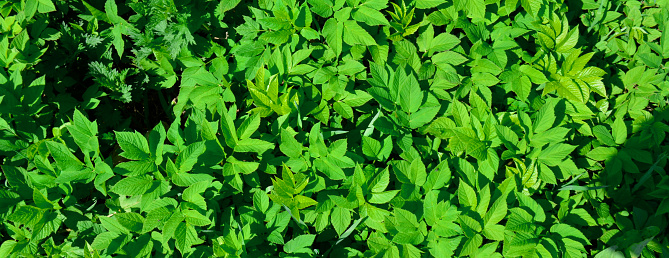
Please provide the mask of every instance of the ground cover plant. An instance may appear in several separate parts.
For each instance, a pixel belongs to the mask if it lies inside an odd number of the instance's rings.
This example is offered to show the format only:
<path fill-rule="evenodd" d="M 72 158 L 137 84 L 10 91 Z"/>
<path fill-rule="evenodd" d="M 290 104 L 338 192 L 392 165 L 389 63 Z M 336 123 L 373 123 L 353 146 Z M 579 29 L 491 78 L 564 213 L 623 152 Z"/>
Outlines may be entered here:
<path fill-rule="evenodd" d="M 0 257 L 560 257 L 669 257 L 669 176 L 667 172 L 669 117 L 669 2 L 665 0 L 507 0 L 105 0 L 0 0 Z"/>

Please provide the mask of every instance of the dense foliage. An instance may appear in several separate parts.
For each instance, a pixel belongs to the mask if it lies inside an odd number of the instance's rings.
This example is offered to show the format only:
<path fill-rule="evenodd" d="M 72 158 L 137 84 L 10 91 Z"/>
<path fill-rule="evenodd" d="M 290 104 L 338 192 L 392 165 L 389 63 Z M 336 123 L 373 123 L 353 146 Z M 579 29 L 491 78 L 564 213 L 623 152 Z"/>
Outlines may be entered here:
<path fill-rule="evenodd" d="M 0 257 L 487 257 L 669 257 L 669 177 L 667 173 L 669 118 L 669 0 L 590 0 L 166 0 L 2 0 L 0 6 Z"/>

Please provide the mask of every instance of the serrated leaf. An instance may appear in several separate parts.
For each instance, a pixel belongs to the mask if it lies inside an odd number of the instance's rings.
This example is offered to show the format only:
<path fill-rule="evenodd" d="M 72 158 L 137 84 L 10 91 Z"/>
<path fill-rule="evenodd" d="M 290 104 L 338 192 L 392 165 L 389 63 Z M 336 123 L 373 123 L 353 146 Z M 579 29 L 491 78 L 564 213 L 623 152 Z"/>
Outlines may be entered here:
<path fill-rule="evenodd" d="M 537 112 L 535 120 L 533 123 L 533 128 L 535 133 L 540 133 L 552 128 L 556 118 L 555 113 L 555 102 L 550 102 L 543 105 L 541 109 Z"/>
<path fill-rule="evenodd" d="M 343 102 L 335 102 L 333 105 L 334 110 L 342 116 L 343 118 L 348 119 L 352 119 L 354 114 L 352 107 Z"/>
<path fill-rule="evenodd" d="M 114 215 L 114 217 L 118 222 L 121 225 L 129 230 L 133 232 L 140 232 L 142 229 L 144 221 L 144 219 L 140 214 L 132 212 L 128 212 L 124 213 L 118 213 Z"/>
<path fill-rule="evenodd" d="M 351 20 L 343 21 L 342 27 L 343 31 L 343 41 L 351 46 L 356 45 L 362 45 L 369 46 L 377 44 L 373 37 L 363 28 L 355 21 Z"/>
<path fill-rule="evenodd" d="M 174 237 L 176 245 L 175 245 L 180 252 L 184 253 L 188 253 L 193 245 L 199 244 L 203 242 L 197 235 L 195 228 L 187 223 L 179 223 L 174 232 Z"/>
<path fill-rule="evenodd" d="M 316 235 L 308 234 L 304 235 L 301 235 L 294 238 L 287 242 L 286 243 L 283 247 L 284 252 L 289 253 L 295 253 L 302 249 L 309 247 L 312 245 L 315 239 Z"/>
<path fill-rule="evenodd" d="M 261 191 L 256 191 L 253 196 L 253 203 L 257 210 L 264 213 L 269 207 L 269 198 L 267 194 L 265 192 Z"/>
<path fill-rule="evenodd" d="M 487 72 L 482 72 L 484 73 L 476 73 L 472 74 L 472 81 L 474 84 L 488 87 L 493 86 L 499 83 L 500 81 L 496 76 L 492 74 Z"/>
<path fill-rule="evenodd" d="M 447 2 L 444 0 L 422 0 L 416 2 L 416 8 L 421 9 L 428 9 L 436 7 L 441 4 Z"/>
<path fill-rule="evenodd" d="M 110 191 L 118 194 L 123 195 L 130 196 L 141 195 L 151 188 L 153 180 L 150 175 L 139 175 L 141 176 L 127 177 L 118 181 L 115 185 L 111 187 Z"/>
<path fill-rule="evenodd" d="M 387 167 L 381 171 L 370 183 L 369 186 L 369 191 L 373 192 L 374 193 L 379 193 L 385 191 L 389 183 L 390 178 L 389 174 L 389 170 Z"/>
<path fill-rule="evenodd" d="M 258 130 L 260 123 L 260 117 L 258 114 L 254 114 L 250 116 L 240 125 L 240 126 L 237 130 L 237 135 L 239 139 L 244 139 L 248 138 L 254 133 Z"/>
<path fill-rule="evenodd" d="M 463 181 L 461 180 L 457 191 L 458 199 L 461 205 L 475 209 L 477 205 L 477 197 L 476 193 L 473 188 Z"/>
<path fill-rule="evenodd" d="M 615 119 L 615 120 L 612 127 L 612 131 L 615 143 L 618 144 L 624 144 L 627 139 L 627 128 L 622 118 L 617 118 L 619 119 Z"/>
<path fill-rule="evenodd" d="M 441 52 L 432 56 L 432 62 L 438 66 L 445 70 L 448 70 L 449 65 L 453 65 L 454 66 L 459 65 L 467 61 L 468 59 L 462 55 L 453 51 L 447 51 L 445 52 Z"/>
<path fill-rule="evenodd" d="M 374 204 L 384 204 L 389 202 L 401 191 L 399 190 L 389 190 L 391 191 L 379 192 L 375 192 L 371 193 L 368 202 Z"/>
<path fill-rule="evenodd" d="M 561 143 L 557 143 L 551 145 L 542 151 L 539 156 L 538 160 L 549 166 L 556 166 L 568 155 L 575 150 L 577 146 Z"/>
<path fill-rule="evenodd" d="M 548 82 L 548 80 L 544 74 L 540 71 L 536 69 L 529 65 L 521 65 L 518 70 L 527 76 L 528 76 L 533 83 L 538 84 L 542 84 Z"/>
<path fill-rule="evenodd" d="M 192 225 L 197 226 L 204 226 L 208 225 L 212 223 L 207 217 L 194 210 L 186 210 L 182 211 L 182 213 L 185 218 L 185 221 Z"/>
<path fill-rule="evenodd" d="M 330 216 L 332 224 L 332 225 L 337 233 L 340 237 L 350 224 L 351 222 L 351 215 L 349 210 L 344 208 L 339 207 L 335 207 L 332 212 Z"/>
<path fill-rule="evenodd" d="M 608 160 L 616 156 L 618 152 L 615 148 L 611 147 L 601 147 L 601 146 L 591 150 L 591 151 L 586 154 L 587 157 L 597 161 L 603 161 Z"/>
<path fill-rule="evenodd" d="M 115 132 L 117 141 L 119 145 L 124 152 L 119 155 L 128 159 L 137 160 L 143 160 L 147 159 L 151 156 L 149 148 L 148 142 L 144 136 L 137 132 L 132 133 L 128 132 Z"/>
<path fill-rule="evenodd" d="M 609 131 L 605 126 L 601 125 L 597 125 L 592 128 L 592 132 L 595 137 L 599 140 L 599 142 L 607 146 L 615 146 L 617 145 L 613 137 Z"/>
<path fill-rule="evenodd" d="M 388 21 L 381 12 L 371 8 L 364 6 L 359 6 L 352 14 L 353 19 L 357 21 L 366 23 L 367 25 L 374 26 L 383 25 L 387 26 L 389 25 Z"/>
<path fill-rule="evenodd" d="M 235 153 L 236 152 L 254 152 L 260 154 L 261 154 L 268 150 L 273 149 L 275 148 L 275 144 L 273 143 L 258 139 L 247 138 L 239 141 L 234 148 Z"/>
<path fill-rule="evenodd" d="M 233 119 L 231 118 L 226 109 L 225 109 L 220 112 L 221 114 L 221 132 L 224 136 L 225 142 L 229 147 L 234 148 L 239 141 L 239 140 Z"/>
<path fill-rule="evenodd" d="M 86 155 L 90 152 L 94 152 L 93 156 L 97 153 L 99 146 L 98 138 L 97 136 L 98 132 L 98 128 L 97 123 L 89 121 L 79 110 L 75 110 L 73 117 L 73 123 L 67 127 L 70 132 L 73 138 L 77 144 Z M 0 130 L 3 129 L 1 125 L 3 123 L 0 123 Z M 4 122 L 4 120 L 0 119 L 0 122 Z"/>
<path fill-rule="evenodd" d="M 400 105 L 403 111 L 410 113 L 414 113 L 418 110 L 422 103 L 423 99 L 423 94 L 417 80 L 414 76 L 408 76 L 407 80 L 405 81 L 406 85 L 400 89 L 399 93 L 401 97 L 399 99 Z"/>
<path fill-rule="evenodd" d="M 526 194 L 516 192 L 516 197 L 519 201 L 521 205 L 529 208 L 534 214 L 534 220 L 539 221 L 537 222 L 542 222 L 546 220 L 546 215 L 543 209 L 535 200 L 530 197 L 525 195 Z"/>
<path fill-rule="evenodd" d="M 506 199 L 504 198 L 498 198 L 493 204 L 490 208 L 485 215 L 484 220 L 485 225 L 484 228 L 487 228 L 492 225 L 496 224 L 506 217 L 507 211 L 507 206 Z"/>
<path fill-rule="evenodd" d="M 287 156 L 293 158 L 299 158 L 302 154 L 302 152 L 303 146 L 292 136 L 290 134 L 287 130 L 283 129 L 281 131 L 281 142 L 279 146 L 280 151 L 283 153 Z"/>
<path fill-rule="evenodd" d="M 161 165 L 163 158 L 163 148 L 165 140 L 167 135 L 164 126 L 160 123 L 156 125 L 149 135 L 149 148 L 151 156 L 155 158 L 155 165 Z"/>
<path fill-rule="evenodd" d="M 410 167 L 409 173 L 408 175 L 410 182 L 417 186 L 423 186 L 423 185 L 426 181 L 427 175 L 426 171 L 425 166 L 420 158 L 419 158 L 412 160 Z"/>
<path fill-rule="evenodd" d="M 176 162 L 176 166 L 178 167 L 179 172 L 185 172 L 190 171 L 197 162 L 199 157 L 205 152 L 206 148 L 204 142 L 195 142 L 195 143 L 188 145 L 180 154 L 177 158 Z"/>
<path fill-rule="evenodd" d="M 359 90 L 355 90 L 355 94 L 348 94 L 342 101 L 351 107 L 358 107 L 363 105 L 373 98 L 372 97 L 369 93 Z"/>
<path fill-rule="evenodd" d="M 61 143 L 49 141 L 45 143 L 49 151 L 55 160 L 58 167 L 62 170 L 81 170 L 84 166 L 84 164 L 70 152 L 66 146 Z"/>
<path fill-rule="evenodd" d="M 40 221 L 45 211 L 39 208 L 32 206 L 28 205 L 24 205 L 15 210 L 7 219 L 10 221 L 32 227 Z"/>
<path fill-rule="evenodd" d="M 337 57 L 342 51 L 343 38 L 344 28 L 343 24 L 338 22 L 333 18 L 329 18 L 325 23 L 322 30 L 322 33 L 326 40 L 329 46 L 334 50 Z"/>

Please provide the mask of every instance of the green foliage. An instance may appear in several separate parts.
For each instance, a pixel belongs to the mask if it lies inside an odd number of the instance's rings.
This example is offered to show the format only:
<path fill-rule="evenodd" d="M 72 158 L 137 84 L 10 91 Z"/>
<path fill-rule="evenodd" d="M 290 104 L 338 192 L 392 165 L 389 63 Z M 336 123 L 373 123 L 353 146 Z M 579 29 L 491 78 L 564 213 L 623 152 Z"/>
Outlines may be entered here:
<path fill-rule="evenodd" d="M 667 174 L 669 118 L 669 5 L 668 1 L 600 0 L 564 1 L 546 0 L 301 0 L 85 1 L 19 0 L 0 3 L 0 257 L 521 257 L 666 257 L 669 252 L 669 178 Z"/>

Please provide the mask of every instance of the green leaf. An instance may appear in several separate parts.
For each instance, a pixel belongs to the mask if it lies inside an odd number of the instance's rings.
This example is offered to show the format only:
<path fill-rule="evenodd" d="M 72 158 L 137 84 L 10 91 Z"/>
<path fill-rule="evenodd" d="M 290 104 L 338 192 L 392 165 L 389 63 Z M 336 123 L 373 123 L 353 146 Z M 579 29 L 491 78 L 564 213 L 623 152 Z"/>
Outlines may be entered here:
<path fill-rule="evenodd" d="M 498 223 L 503 219 L 506 217 L 507 212 L 508 208 L 507 207 L 506 198 L 498 198 L 493 204 L 490 208 L 485 215 L 484 220 L 484 224 L 485 224 L 484 228 L 488 228 L 488 227 Z"/>
<path fill-rule="evenodd" d="M 245 139 L 251 137 L 251 135 L 257 131 L 259 127 L 260 123 L 260 117 L 258 114 L 254 114 L 245 119 L 244 121 L 237 130 L 236 136 L 237 135 L 238 135 L 240 140 L 241 139 Z"/>
<path fill-rule="evenodd" d="M 477 205 L 477 197 L 476 193 L 473 188 L 463 181 L 461 180 L 457 191 L 458 199 L 461 205 L 468 207 L 471 207 L 471 209 L 475 209 Z"/>
<path fill-rule="evenodd" d="M 348 119 L 352 119 L 354 115 L 353 110 L 351 107 L 344 102 L 335 102 L 333 105 L 334 110 L 342 116 L 343 118 Z"/>
<path fill-rule="evenodd" d="M 97 123 L 89 121 L 79 110 L 75 110 L 73 117 L 73 123 L 68 126 L 68 130 L 72 133 L 70 133 L 77 144 L 85 154 L 89 154 L 89 152 L 94 152 L 93 157 L 97 154 L 99 146 L 98 138 L 97 136 L 98 132 L 98 128 Z"/>
<path fill-rule="evenodd" d="M 128 212 L 124 213 L 118 213 L 114 215 L 119 224 L 131 231 L 136 232 L 140 232 L 142 229 L 144 221 L 144 219 L 140 214 L 132 212 Z"/>
<path fill-rule="evenodd" d="M 7 219 L 7 220 L 25 225 L 29 227 L 32 227 L 39 222 L 42 218 L 44 214 L 44 210 L 38 208 L 33 206 L 28 205 L 24 205 L 15 210 Z"/>
<path fill-rule="evenodd" d="M 46 142 L 46 146 L 56 162 L 56 165 L 62 170 L 79 170 L 83 169 L 84 165 L 79 159 L 74 156 L 66 146 L 61 143 L 49 141 Z"/>
<path fill-rule="evenodd" d="M 533 83 L 538 84 L 542 84 L 548 82 L 548 80 L 544 74 L 540 71 L 536 69 L 529 65 L 521 65 L 518 70 L 527 76 L 528 76 Z"/>
<path fill-rule="evenodd" d="M 239 141 L 239 139 L 235 127 L 233 119 L 229 116 L 227 108 L 220 111 L 221 117 L 221 132 L 223 135 L 226 143 L 229 147 L 234 148 L 235 148 Z"/>
<path fill-rule="evenodd" d="M 622 252 L 618 251 L 616 251 L 618 247 L 616 246 L 611 246 L 597 253 L 594 257 L 595 258 L 624 258 L 625 256 Z"/>
<path fill-rule="evenodd" d="M 349 45 L 353 46 L 354 45 L 362 45 L 369 46 L 377 44 L 373 37 L 363 28 L 355 21 L 351 20 L 348 20 L 343 22 L 342 28 L 343 32 L 343 41 Z"/>
<path fill-rule="evenodd" d="M 389 202 L 401 191 L 399 190 L 389 190 L 391 191 L 380 192 L 376 193 L 374 192 L 370 194 L 371 196 L 368 201 L 369 203 L 376 204 L 384 204 Z"/>
<path fill-rule="evenodd" d="M 43 192 L 39 190 L 35 189 L 33 189 L 33 199 L 35 203 L 36 206 L 43 209 L 60 209 L 60 206 L 56 203 L 53 202 L 47 198 L 47 191 Z M 2 194 L 1 192 L 0 195 Z"/>
<path fill-rule="evenodd" d="M 458 53 L 451 51 L 447 51 L 445 52 L 441 52 L 433 56 L 432 57 L 432 62 L 438 66 L 439 67 L 445 70 L 448 70 L 449 65 L 459 65 L 467 61 L 468 59 L 462 55 Z"/>
<path fill-rule="evenodd" d="M 542 95 L 545 95 L 554 91 L 557 91 L 557 94 L 569 100 L 582 103 L 585 102 L 586 98 L 589 94 L 587 90 L 583 88 L 573 81 L 568 79 L 561 81 L 552 81 L 548 82 L 544 88 Z"/>
<path fill-rule="evenodd" d="M 372 137 L 363 136 L 362 141 L 362 148 L 363 154 L 367 156 L 371 159 L 378 160 L 386 160 L 388 157 L 392 149 L 392 143 L 390 137 L 388 136 L 384 138 L 383 143 L 380 142 L 375 139 L 371 138 Z"/>
<path fill-rule="evenodd" d="M 177 158 L 176 163 L 179 172 L 183 173 L 184 172 L 190 171 L 197 162 L 199 157 L 204 153 L 206 149 L 205 147 L 205 143 L 200 141 L 189 145 L 181 152 Z"/>
<path fill-rule="evenodd" d="M 198 237 L 195 228 L 187 223 L 179 223 L 174 232 L 174 237 L 177 249 L 182 253 L 186 253 L 190 252 L 191 246 L 199 244 L 205 242 Z"/>
<path fill-rule="evenodd" d="M 614 139 L 615 144 L 622 144 L 626 142 L 627 138 L 627 128 L 622 118 L 617 118 L 619 119 L 615 119 L 615 120 L 612 127 L 612 131 Z"/>
<path fill-rule="evenodd" d="M 591 150 L 591 151 L 586 154 L 587 157 L 596 161 L 602 161 L 609 160 L 616 156 L 618 152 L 616 148 L 610 147 L 601 147 L 601 146 Z"/>
<path fill-rule="evenodd" d="M 669 28 L 669 22 L 668 22 L 665 20 L 661 37 L 660 42 L 661 42 L 662 54 L 664 58 L 669 58 Z"/>
<path fill-rule="evenodd" d="M 313 243 L 315 239 L 316 235 L 311 234 L 307 234 L 305 235 L 301 235 L 294 238 L 287 242 L 283 247 L 284 252 L 289 253 L 297 253 L 304 249 L 310 247 Z"/>
<path fill-rule="evenodd" d="M 395 216 L 397 229 L 401 232 L 409 232 L 414 231 L 420 227 L 420 225 L 415 214 L 409 211 L 399 208 L 394 208 L 393 212 Z"/>
<path fill-rule="evenodd" d="M 447 162 L 443 161 L 428 174 L 426 181 L 423 187 L 426 191 L 429 190 L 434 190 L 439 189 L 443 187 L 450 181 L 451 177 L 451 172 Z"/>
<path fill-rule="evenodd" d="M 342 101 L 351 107 L 358 107 L 363 105 L 373 98 L 372 97 L 369 93 L 361 90 L 355 90 L 355 94 L 348 94 Z"/>
<path fill-rule="evenodd" d="M 575 150 L 577 146 L 561 143 L 557 143 L 555 144 L 549 145 L 549 147 L 541 151 L 538 160 L 543 163 L 549 166 L 556 166 L 568 155 Z"/>
<path fill-rule="evenodd" d="M 543 209 L 535 200 L 528 196 L 522 193 L 516 192 L 516 197 L 520 203 L 521 206 L 528 207 L 534 214 L 534 220 L 540 222 L 542 222 L 546 220 L 546 215 Z"/>
<path fill-rule="evenodd" d="M 242 1 L 240 0 L 231 0 L 227 1 L 221 1 L 217 6 L 215 12 L 216 15 L 222 18 L 221 16 L 226 12 L 233 9 L 236 6 Z"/>
<path fill-rule="evenodd" d="M 339 69 L 339 74 L 351 76 L 355 75 L 357 73 L 361 72 L 365 70 L 365 66 L 359 62 L 354 60 L 347 60 L 345 63 L 337 67 L 338 71 Z"/>
<path fill-rule="evenodd" d="M 407 84 L 401 87 L 399 93 L 401 97 L 399 99 L 400 105 L 403 111 L 410 113 L 415 113 L 419 108 L 422 104 L 423 98 L 423 94 L 417 80 L 414 76 L 409 76 L 405 82 Z"/>
<path fill-rule="evenodd" d="M 517 95 L 519 100 L 527 100 L 532 89 L 532 86 L 529 77 L 525 76 L 522 76 L 516 80 L 512 81 L 511 85 L 512 83 L 513 90 L 516 94 Z"/>
<path fill-rule="evenodd" d="M 466 9 L 468 14 L 467 17 L 474 19 L 484 19 L 486 7 L 486 2 L 483 0 L 468 0 L 470 1 L 465 1 L 466 3 Z M 478 246 L 475 247 L 478 248 Z"/>
<path fill-rule="evenodd" d="M 416 2 L 416 8 L 421 9 L 428 9 L 436 7 L 441 4 L 447 2 L 444 0 L 422 0 Z"/>
<path fill-rule="evenodd" d="M 210 220 L 205 216 L 194 210 L 186 210 L 182 211 L 182 213 L 185 218 L 185 221 L 192 225 L 197 226 L 204 226 L 208 225 L 212 223 L 212 221 Z"/>
<path fill-rule="evenodd" d="M 281 142 L 279 146 L 280 151 L 283 153 L 287 156 L 293 158 L 298 158 L 302 155 L 302 151 L 303 147 L 287 130 L 283 129 L 281 131 Z"/>
<path fill-rule="evenodd" d="M 386 167 L 369 183 L 369 190 L 373 193 L 380 193 L 384 191 L 387 187 L 389 183 L 390 178 L 389 175 L 389 169 L 390 168 Z"/>
<path fill-rule="evenodd" d="M 540 133 L 552 128 L 556 118 L 555 113 L 555 107 L 556 101 L 550 101 L 542 106 L 536 114 L 535 122 L 533 122 L 533 128 L 535 133 Z"/>
<path fill-rule="evenodd" d="M 253 197 L 253 203 L 255 208 L 259 211 L 264 213 L 269 207 L 269 198 L 267 194 L 265 192 L 261 191 L 255 191 Z"/>
<path fill-rule="evenodd" d="M 141 195 L 151 188 L 153 180 L 151 176 L 147 175 L 139 175 L 141 176 L 127 177 L 118 181 L 115 185 L 111 187 L 110 191 L 116 193 L 120 195 L 133 196 L 137 195 Z"/>
<path fill-rule="evenodd" d="M 613 137 L 609 131 L 605 126 L 601 125 L 597 125 L 592 128 L 592 132 L 599 142 L 607 146 L 615 146 L 617 145 Z"/>
<path fill-rule="evenodd" d="M 331 215 L 330 216 L 332 224 L 332 225 L 339 236 L 341 236 L 350 224 L 352 220 L 351 215 L 349 210 L 344 208 L 339 207 L 335 207 L 332 211 Z"/>
<path fill-rule="evenodd" d="M 553 233 L 557 233 L 561 238 L 566 239 L 581 240 L 583 245 L 589 244 L 589 240 L 588 239 L 582 232 L 575 228 L 567 224 L 565 224 L 559 223 L 552 226 L 550 230 Z"/>
<path fill-rule="evenodd" d="M 122 25 L 116 25 L 112 28 L 111 33 L 112 37 L 113 36 L 112 44 L 116 50 L 119 57 L 120 58 L 122 58 L 125 46 L 124 41 L 122 37 L 122 33 L 123 27 L 120 26 Z M 114 0 L 110 0 L 108 1 L 112 1 Z"/>
<path fill-rule="evenodd" d="M 404 126 L 407 126 L 412 129 L 416 129 L 423 126 L 428 123 L 432 121 L 439 111 L 441 107 L 435 106 L 430 107 L 424 107 L 419 109 L 418 112 L 409 115 L 402 112 L 400 112 L 400 119 L 407 122 L 408 124 L 405 123 Z"/>
<path fill-rule="evenodd" d="M 324 173 L 329 178 L 333 180 L 342 180 L 346 178 L 346 175 L 342 169 L 342 168 L 331 162 L 330 163 L 330 159 L 322 158 L 320 158 L 313 161 L 313 166 L 318 170 Z"/>
<path fill-rule="evenodd" d="M 323 136 L 322 136 L 320 128 L 321 127 L 320 123 L 316 123 L 311 129 L 309 135 L 309 153 L 310 153 L 312 157 L 317 157 L 326 156 L 327 154 L 327 148 L 324 142 Z"/>
<path fill-rule="evenodd" d="M 500 80 L 494 75 L 490 73 L 486 72 L 482 72 L 484 73 L 476 73 L 472 74 L 472 81 L 474 84 L 488 87 L 493 86 L 499 83 Z"/>
<path fill-rule="evenodd" d="M 249 139 L 246 139 L 240 140 L 234 148 L 235 153 L 236 152 L 254 152 L 260 154 L 261 154 L 268 150 L 273 149 L 275 148 L 275 144 L 270 142 L 264 141 L 264 140 L 248 138 Z"/>
<path fill-rule="evenodd" d="M 38 0 L 39 3 L 38 8 L 38 12 L 41 13 L 46 13 L 56 11 L 56 7 L 55 6 L 51 0 Z"/>
<path fill-rule="evenodd" d="M 165 140 L 167 135 L 164 126 L 160 123 L 156 125 L 149 135 L 149 149 L 152 157 L 155 157 L 155 165 L 161 165 L 163 158 L 163 148 Z"/>
<path fill-rule="evenodd" d="M 427 175 L 425 166 L 420 158 L 419 158 L 412 160 L 410 167 L 409 173 L 408 175 L 410 182 L 417 186 L 423 186 L 426 181 Z"/>
<path fill-rule="evenodd" d="M 352 14 L 353 19 L 357 21 L 366 23 L 367 25 L 374 26 L 383 25 L 388 26 L 389 24 L 387 20 L 382 13 L 374 9 L 364 6 L 359 6 Z"/>
<path fill-rule="evenodd" d="M 461 144 L 463 144 L 466 150 L 467 154 L 468 154 L 480 161 L 485 160 L 487 156 L 486 147 L 485 143 L 484 143 L 478 138 L 473 130 L 469 128 L 458 128 L 454 130 L 456 137 L 453 138 L 457 139 Z"/>
<path fill-rule="evenodd" d="M 344 27 L 342 23 L 338 22 L 333 18 L 329 18 L 325 23 L 322 30 L 322 33 L 325 38 L 327 43 L 335 52 L 336 56 L 340 56 L 342 50 Z"/>
<path fill-rule="evenodd" d="M 464 244 L 462 249 L 460 253 L 460 256 L 466 256 L 473 253 L 477 251 L 480 246 L 483 242 L 483 237 L 479 234 L 477 234 L 473 236 L 474 237 L 468 239 Z"/>
<path fill-rule="evenodd" d="M 124 152 L 119 155 L 128 159 L 137 160 L 143 160 L 147 159 L 151 156 L 148 143 L 144 136 L 137 132 L 132 133 L 128 132 L 115 132 L 117 141 L 119 145 Z"/>

